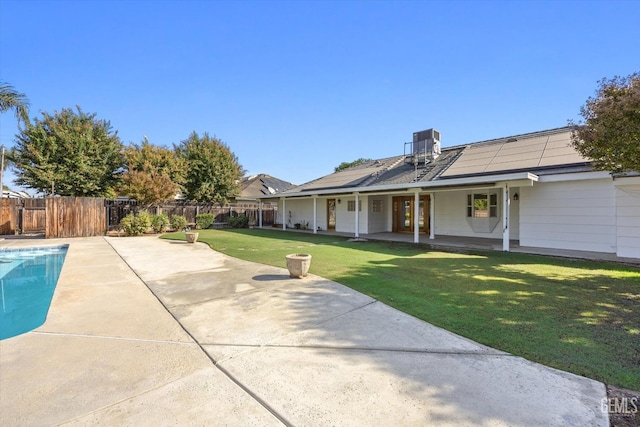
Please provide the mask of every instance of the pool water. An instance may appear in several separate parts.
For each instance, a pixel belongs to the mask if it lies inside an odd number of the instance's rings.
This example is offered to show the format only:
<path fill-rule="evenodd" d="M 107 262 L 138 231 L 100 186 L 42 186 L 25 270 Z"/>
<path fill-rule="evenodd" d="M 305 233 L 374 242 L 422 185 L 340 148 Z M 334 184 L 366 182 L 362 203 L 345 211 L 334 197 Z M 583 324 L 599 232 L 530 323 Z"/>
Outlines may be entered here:
<path fill-rule="evenodd" d="M 22 334 L 37 328 L 44 323 L 63 264 L 68 246 L 0 250 L 0 340 Z"/>

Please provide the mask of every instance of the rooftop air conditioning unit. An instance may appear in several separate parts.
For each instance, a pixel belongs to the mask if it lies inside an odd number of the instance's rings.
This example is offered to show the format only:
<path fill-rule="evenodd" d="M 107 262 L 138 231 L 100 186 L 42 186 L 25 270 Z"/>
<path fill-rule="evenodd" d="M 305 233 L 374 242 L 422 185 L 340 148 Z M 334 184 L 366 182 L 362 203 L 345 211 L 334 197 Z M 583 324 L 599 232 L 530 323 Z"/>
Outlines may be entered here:
<path fill-rule="evenodd" d="M 441 154 L 440 132 L 432 128 L 426 130 L 413 133 L 413 155 L 418 157 L 420 159 L 435 159 Z"/>

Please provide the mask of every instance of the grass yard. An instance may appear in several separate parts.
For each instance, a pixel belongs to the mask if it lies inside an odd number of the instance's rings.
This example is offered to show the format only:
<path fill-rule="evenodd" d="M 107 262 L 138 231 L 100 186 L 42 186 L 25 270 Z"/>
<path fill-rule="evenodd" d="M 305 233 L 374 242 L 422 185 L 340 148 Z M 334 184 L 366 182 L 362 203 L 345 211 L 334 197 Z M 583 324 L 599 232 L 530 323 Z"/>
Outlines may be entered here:
<path fill-rule="evenodd" d="M 215 250 L 237 258 L 285 268 L 285 255 L 291 253 L 310 253 L 313 258 L 310 272 L 348 286 L 409 314 L 481 343 L 537 362 L 625 388 L 640 390 L 640 269 L 609 263 L 601 263 L 501 252 L 448 252 L 431 249 L 425 245 L 391 242 L 350 242 L 343 237 L 278 231 L 274 230 L 243 229 L 239 230 L 200 230 L 199 240 L 207 243 Z M 171 233 L 164 238 L 184 239 L 184 233 Z"/>

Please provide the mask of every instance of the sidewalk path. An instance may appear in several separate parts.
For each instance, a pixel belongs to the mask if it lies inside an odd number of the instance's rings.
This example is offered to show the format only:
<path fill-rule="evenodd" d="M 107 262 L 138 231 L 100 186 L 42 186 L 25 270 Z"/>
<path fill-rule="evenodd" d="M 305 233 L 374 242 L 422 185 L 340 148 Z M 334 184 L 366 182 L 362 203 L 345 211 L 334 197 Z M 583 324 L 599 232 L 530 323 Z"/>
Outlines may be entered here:
<path fill-rule="evenodd" d="M 213 251 L 203 244 L 193 245 L 156 239 L 112 239 L 108 240 L 222 370 L 283 420 L 296 425 L 608 425 L 607 417 L 600 410 L 601 399 L 606 396 L 603 384 L 527 361 L 475 343 L 400 312 L 342 285 L 314 276 L 302 280 L 288 278 L 287 270 L 238 260 Z"/>
<path fill-rule="evenodd" d="M 46 324 L 36 331 L 0 342 L 0 425 L 98 424 L 113 425 L 331 425 L 350 426 L 381 425 L 522 426 L 545 425 L 608 426 L 608 417 L 600 409 L 605 390 L 604 384 L 547 367 L 472 342 L 398 311 L 335 282 L 315 276 L 291 280 L 285 269 L 244 262 L 212 251 L 206 245 L 162 240 L 154 237 L 73 240 Z"/>

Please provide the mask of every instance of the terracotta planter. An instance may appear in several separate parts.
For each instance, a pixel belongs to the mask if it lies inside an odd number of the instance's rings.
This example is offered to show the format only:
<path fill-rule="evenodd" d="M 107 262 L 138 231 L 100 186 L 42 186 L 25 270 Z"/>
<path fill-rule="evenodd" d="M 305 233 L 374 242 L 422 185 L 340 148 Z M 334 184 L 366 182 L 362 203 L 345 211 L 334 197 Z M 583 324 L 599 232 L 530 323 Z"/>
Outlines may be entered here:
<path fill-rule="evenodd" d="M 290 254 L 286 256 L 287 268 L 291 278 L 302 278 L 306 276 L 309 270 L 312 256 L 308 254 Z"/>
<path fill-rule="evenodd" d="M 195 232 L 186 232 L 185 234 L 187 242 L 190 243 L 194 243 L 197 241 L 199 233 Z"/>

